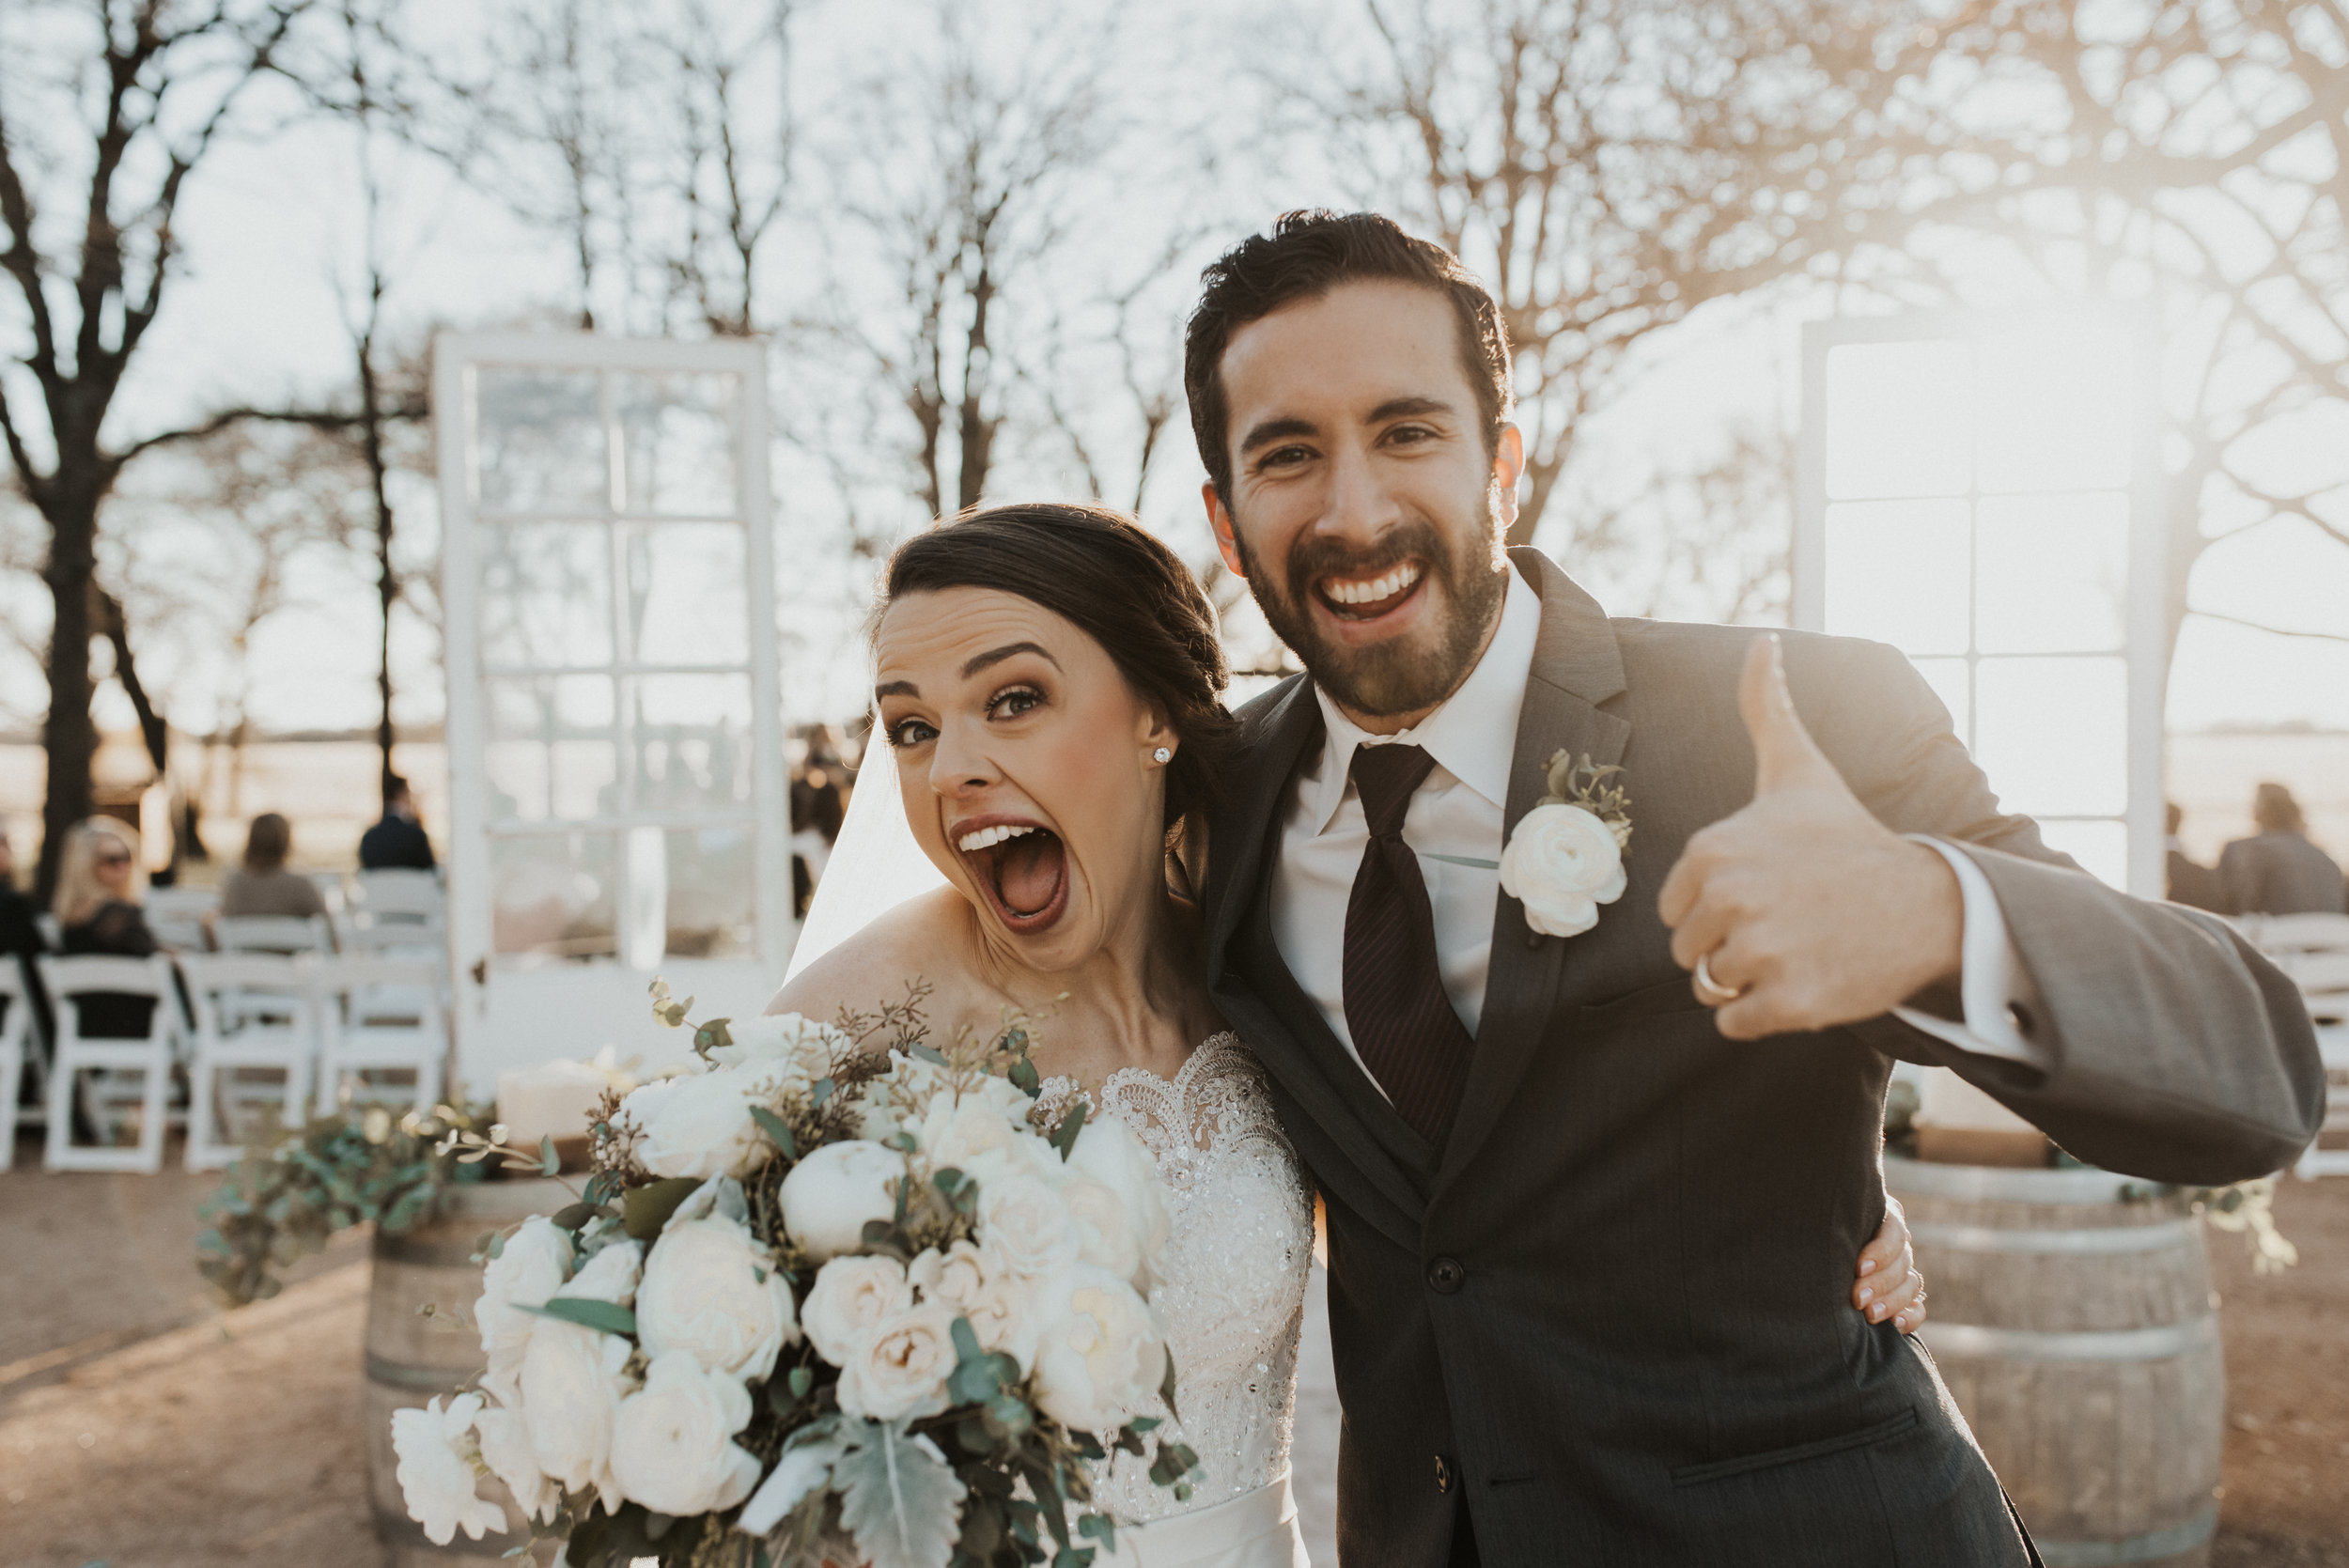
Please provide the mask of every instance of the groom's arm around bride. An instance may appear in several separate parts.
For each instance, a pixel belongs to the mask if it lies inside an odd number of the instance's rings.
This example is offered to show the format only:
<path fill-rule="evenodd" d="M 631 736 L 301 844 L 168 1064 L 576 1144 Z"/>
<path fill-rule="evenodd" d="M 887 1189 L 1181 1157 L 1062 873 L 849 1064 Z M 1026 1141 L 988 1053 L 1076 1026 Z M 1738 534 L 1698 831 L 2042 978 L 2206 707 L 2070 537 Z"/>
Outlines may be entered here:
<path fill-rule="evenodd" d="M 2029 819 L 2004 815 L 1924 682 L 1889 647 L 1792 633 L 1755 655 L 1751 630 L 1612 619 L 1555 564 L 1531 549 L 1499 554 L 1521 465 L 1498 308 L 1453 257 L 1374 217 L 1294 216 L 1212 268 L 1190 334 L 1186 382 L 1224 553 L 1308 671 L 1242 710 L 1245 763 L 1208 822 L 1204 916 L 1216 1001 L 1266 1063 L 1285 1127 L 1329 1208 L 1332 1343 L 1344 1407 L 1338 1539 L 1346 1565 L 2024 1564 L 2032 1554 L 1927 1357 L 1846 1304 L 1852 1261 L 1883 1218 L 1882 1106 L 1894 1058 L 1950 1064 L 2091 1161 L 2157 1179 L 2217 1183 L 2272 1172 L 2312 1135 L 2324 1091 L 2309 1023 L 2288 984 L 2219 922 L 2111 892 L 2048 849 Z M 1622 881 L 1588 929 L 1547 935 L 1498 884 L 1501 847 L 1547 796 L 1562 753 L 1629 792 Z"/>

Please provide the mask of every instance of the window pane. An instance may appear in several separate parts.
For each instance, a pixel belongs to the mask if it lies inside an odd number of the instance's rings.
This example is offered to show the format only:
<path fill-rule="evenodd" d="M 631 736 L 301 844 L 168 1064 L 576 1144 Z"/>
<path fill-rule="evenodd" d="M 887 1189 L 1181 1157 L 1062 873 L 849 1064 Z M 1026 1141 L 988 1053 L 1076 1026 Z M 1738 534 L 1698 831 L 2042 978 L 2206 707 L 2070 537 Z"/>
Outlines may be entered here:
<path fill-rule="evenodd" d="M 2123 823 L 2110 819 L 2043 822 L 2041 826 L 2044 840 L 2051 846 L 2072 856 L 2086 870 L 2112 887 L 2125 891 L 2127 883 L 2127 835 Z"/>
<path fill-rule="evenodd" d="M 1977 665 L 1976 755 L 2006 807 L 2015 812 L 2052 815 L 2117 815 L 2126 809 L 2126 664 L 2122 659 L 1984 659 Z"/>
<path fill-rule="evenodd" d="M 1827 630 L 1884 641 L 1913 654 L 1965 653 L 1968 645 L 1968 504 L 1962 501 L 1911 501 L 1830 505 L 1826 514 Z"/>
<path fill-rule="evenodd" d="M 1831 499 L 1962 494 L 1968 487 L 1973 442 L 1969 350 L 1963 343 L 1937 341 L 1842 345 L 1829 349 L 1826 359 L 1826 488 Z"/>
<path fill-rule="evenodd" d="M 1916 659 L 1911 662 L 1932 688 L 1951 715 L 1953 733 L 1971 747 L 1970 723 L 1971 695 L 1967 661 L 1962 659 Z"/>
<path fill-rule="evenodd" d="M 2123 487 L 2129 474 L 2129 427 L 2136 394 L 2131 385 L 2133 357 L 2126 334 L 2113 323 L 2083 322 L 2000 334 L 1983 343 L 1978 357 L 1980 394 L 1978 474 L 1983 490 L 2062 489 Z"/>
<path fill-rule="evenodd" d="M 493 947 L 498 955 L 579 959 L 614 955 L 614 922 L 615 846 L 610 833 L 570 833 L 492 838 L 490 848 Z"/>
<path fill-rule="evenodd" d="M 590 510 L 600 513 L 610 505 L 610 473 L 599 404 L 598 372 L 483 368 L 476 371 L 478 505 L 484 512 Z"/>
<path fill-rule="evenodd" d="M 754 832 L 749 827 L 728 825 L 667 831 L 667 953 L 687 957 L 749 956 L 756 952 Z"/>
<path fill-rule="evenodd" d="M 547 668 L 609 664 L 613 659 L 608 530 L 603 523 L 526 523 L 484 528 L 481 532 L 479 613 L 484 663 L 493 667 Z"/>
<path fill-rule="evenodd" d="M 731 517 L 740 515 L 734 442 L 738 378 L 731 375 L 646 374 L 623 374 L 618 380 L 618 405 L 628 510 L 676 515 Z"/>
<path fill-rule="evenodd" d="M 2108 492 L 2098 494 L 2002 497 L 1979 502 L 1977 641 L 1983 652 L 2118 651 L 2125 643 L 2128 568 L 2128 508 L 2125 494 Z"/>
<path fill-rule="evenodd" d="M 739 665 L 747 661 L 747 602 L 749 592 L 743 528 L 734 523 L 675 523 L 630 528 L 627 538 L 628 619 L 635 660 L 643 663 Z"/>
<path fill-rule="evenodd" d="M 613 682 L 608 676 L 577 675 L 537 679 L 492 679 L 484 682 L 486 743 L 484 764 L 490 788 L 489 814 L 492 820 L 581 819 L 617 810 Z"/>
<path fill-rule="evenodd" d="M 648 676 L 633 681 L 629 712 L 632 807 L 644 811 L 725 810 L 748 805 L 751 798 L 751 688 L 748 675 Z"/>

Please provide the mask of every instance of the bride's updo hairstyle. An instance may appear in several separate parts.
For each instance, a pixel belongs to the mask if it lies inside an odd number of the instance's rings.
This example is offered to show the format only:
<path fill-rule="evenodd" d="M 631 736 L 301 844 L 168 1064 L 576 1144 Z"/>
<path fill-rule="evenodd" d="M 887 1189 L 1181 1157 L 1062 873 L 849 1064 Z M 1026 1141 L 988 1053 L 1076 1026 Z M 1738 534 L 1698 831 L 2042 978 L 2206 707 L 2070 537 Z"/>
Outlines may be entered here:
<path fill-rule="evenodd" d="M 1166 824 L 1171 830 L 1192 811 L 1216 800 L 1237 722 L 1220 701 L 1229 678 L 1214 609 L 1191 570 L 1167 547 L 1128 517 L 1104 507 L 1065 503 L 1017 503 L 974 507 L 902 544 L 889 562 L 874 623 L 901 596 L 965 587 L 997 591 L 1028 599 L 1073 623 L 1102 646 L 1134 691 L 1162 715 L 1180 741 L 1166 772 Z"/>

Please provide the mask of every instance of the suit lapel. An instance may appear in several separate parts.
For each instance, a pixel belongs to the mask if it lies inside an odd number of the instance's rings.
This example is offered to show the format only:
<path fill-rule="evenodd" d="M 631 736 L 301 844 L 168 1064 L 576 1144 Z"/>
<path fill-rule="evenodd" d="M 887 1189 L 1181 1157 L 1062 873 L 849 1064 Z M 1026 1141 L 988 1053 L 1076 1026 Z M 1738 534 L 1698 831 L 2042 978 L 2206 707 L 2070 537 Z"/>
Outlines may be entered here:
<path fill-rule="evenodd" d="M 1542 595 L 1542 625 L 1519 712 L 1503 824 L 1503 842 L 1544 793 L 1546 763 L 1560 750 L 1604 766 L 1619 761 L 1630 737 L 1630 724 L 1600 706 L 1625 690 L 1624 667 L 1611 626 L 1601 606 L 1538 551 L 1513 549 L 1511 559 Z M 1526 924 L 1521 903 L 1503 893 L 1498 895 L 1485 1000 L 1470 1075 L 1446 1146 L 1435 1187 L 1439 1190 L 1464 1168 L 1500 1118 L 1545 1036 L 1558 988 L 1578 946 L 1598 933 L 1564 939 L 1538 935 Z"/>

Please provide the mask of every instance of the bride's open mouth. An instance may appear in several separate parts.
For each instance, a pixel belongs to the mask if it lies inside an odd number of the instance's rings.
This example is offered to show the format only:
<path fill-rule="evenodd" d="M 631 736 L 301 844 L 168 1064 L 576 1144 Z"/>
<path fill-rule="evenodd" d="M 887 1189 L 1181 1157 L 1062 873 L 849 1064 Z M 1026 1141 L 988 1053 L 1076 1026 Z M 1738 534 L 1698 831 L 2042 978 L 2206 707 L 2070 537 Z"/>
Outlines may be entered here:
<path fill-rule="evenodd" d="M 1036 934 L 1050 928 L 1066 909 L 1069 879 L 1066 846 L 1056 833 L 1034 821 L 1000 816 L 980 816 L 956 825 L 950 831 L 955 846 L 972 871 L 973 880 L 1004 925 L 1016 935 Z"/>

